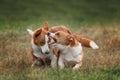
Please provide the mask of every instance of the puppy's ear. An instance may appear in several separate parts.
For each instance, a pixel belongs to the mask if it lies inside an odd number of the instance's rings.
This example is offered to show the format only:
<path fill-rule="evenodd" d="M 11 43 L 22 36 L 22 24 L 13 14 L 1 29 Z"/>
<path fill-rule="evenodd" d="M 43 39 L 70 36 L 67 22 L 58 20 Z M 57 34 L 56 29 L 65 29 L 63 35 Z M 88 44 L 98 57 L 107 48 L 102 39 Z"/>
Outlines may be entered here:
<path fill-rule="evenodd" d="M 69 41 L 73 41 L 75 39 L 70 35 L 68 35 L 67 38 Z"/>
<path fill-rule="evenodd" d="M 30 29 L 27 29 L 28 33 L 32 36 L 34 33 L 35 32 Z"/>
<path fill-rule="evenodd" d="M 48 22 L 45 22 L 45 24 L 44 29 L 48 31 L 49 29 L 49 27 Z"/>
<path fill-rule="evenodd" d="M 41 34 L 42 30 L 42 29 L 38 30 L 37 30 L 34 35 L 34 38 L 36 38 Z"/>
<path fill-rule="evenodd" d="M 70 41 L 69 45 L 74 46 L 76 43 L 74 36 L 70 35 L 68 37 L 67 35 L 68 39 L 69 43 Z"/>

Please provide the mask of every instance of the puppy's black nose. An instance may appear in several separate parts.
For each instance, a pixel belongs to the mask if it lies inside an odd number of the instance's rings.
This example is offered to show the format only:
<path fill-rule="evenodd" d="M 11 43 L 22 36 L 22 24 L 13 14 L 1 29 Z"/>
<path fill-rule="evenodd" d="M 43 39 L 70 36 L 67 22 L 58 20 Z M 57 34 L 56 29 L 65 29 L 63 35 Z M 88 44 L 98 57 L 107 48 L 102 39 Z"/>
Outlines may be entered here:
<path fill-rule="evenodd" d="M 45 52 L 45 54 L 49 54 L 49 52 Z"/>
<path fill-rule="evenodd" d="M 49 33 L 48 31 L 47 36 L 50 36 L 50 32 Z"/>

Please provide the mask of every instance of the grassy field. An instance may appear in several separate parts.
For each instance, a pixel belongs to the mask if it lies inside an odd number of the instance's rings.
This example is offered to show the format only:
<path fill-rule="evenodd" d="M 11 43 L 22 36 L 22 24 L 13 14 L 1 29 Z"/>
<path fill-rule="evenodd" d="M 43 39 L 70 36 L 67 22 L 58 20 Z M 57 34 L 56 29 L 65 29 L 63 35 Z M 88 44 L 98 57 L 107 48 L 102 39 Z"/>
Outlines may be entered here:
<path fill-rule="evenodd" d="M 0 55 L 0 80 L 120 80 L 120 25 L 120 4 L 119 6 L 120 1 L 118 0 L 89 0 L 68 0 L 70 1 L 62 0 L 0 0 Z M 30 37 L 26 30 L 28 28 L 35 30 L 36 29 L 43 26 L 43 25 L 45 21 L 49 22 L 50 26 L 59 25 L 63 25 L 67 26 L 75 33 L 93 40 L 98 44 L 100 48 L 97 50 L 93 50 L 88 48 L 84 48 L 85 57 L 84 58 L 83 65 L 78 71 L 74 71 L 69 67 L 62 70 L 60 70 L 57 68 L 53 69 L 47 66 L 41 67 L 37 67 L 33 69 L 31 68 L 30 47 Z"/>
<path fill-rule="evenodd" d="M 110 27 L 105 27 L 101 28 L 101 26 L 96 25 L 98 26 L 94 26 L 91 28 L 87 27 L 83 27 L 81 28 L 77 31 L 75 33 L 88 37 L 94 40 L 100 47 L 98 50 L 94 50 L 86 48 L 84 48 L 85 57 L 83 62 L 83 66 L 77 71 L 74 71 L 70 68 L 69 67 L 62 70 L 56 69 L 52 69 L 49 67 L 45 67 L 35 68 L 33 69 L 29 66 L 31 66 L 31 60 L 29 50 L 30 50 L 29 45 L 30 47 L 29 41 L 30 43 L 30 38 L 27 32 L 23 31 L 20 32 L 11 30 L 4 32 L 5 31 L 0 32 L 0 41 L 0 80 L 79 80 L 77 79 L 86 80 L 119 80 L 120 78 L 120 43 L 120 31 L 119 33 L 120 28 L 119 27 L 114 25 L 114 28 Z"/>

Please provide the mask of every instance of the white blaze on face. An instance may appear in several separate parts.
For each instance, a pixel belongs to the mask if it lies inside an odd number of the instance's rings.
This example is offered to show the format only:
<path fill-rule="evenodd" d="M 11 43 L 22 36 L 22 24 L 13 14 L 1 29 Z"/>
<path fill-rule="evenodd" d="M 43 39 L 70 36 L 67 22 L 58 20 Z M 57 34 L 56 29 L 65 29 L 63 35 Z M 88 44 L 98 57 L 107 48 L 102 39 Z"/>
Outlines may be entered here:
<path fill-rule="evenodd" d="M 45 53 L 50 51 L 48 43 L 48 38 L 46 34 L 45 36 L 45 44 L 42 46 L 41 47 L 42 52 Z"/>
<path fill-rule="evenodd" d="M 54 37 L 55 35 L 55 33 L 50 33 L 50 37 Z"/>

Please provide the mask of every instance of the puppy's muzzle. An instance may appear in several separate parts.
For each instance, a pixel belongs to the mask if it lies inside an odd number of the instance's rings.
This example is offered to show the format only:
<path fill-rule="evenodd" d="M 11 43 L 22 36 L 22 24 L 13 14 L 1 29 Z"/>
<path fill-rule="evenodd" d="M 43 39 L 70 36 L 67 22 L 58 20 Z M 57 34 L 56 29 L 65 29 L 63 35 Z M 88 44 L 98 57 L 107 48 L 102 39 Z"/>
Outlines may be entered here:
<path fill-rule="evenodd" d="M 53 44 L 57 42 L 57 40 L 58 39 L 54 38 L 55 34 L 50 32 L 48 32 L 47 35 L 51 40 L 50 44 Z"/>
<path fill-rule="evenodd" d="M 54 37 L 56 35 L 54 33 L 48 32 L 47 35 L 49 37 Z"/>
<path fill-rule="evenodd" d="M 49 54 L 49 52 L 45 52 L 45 54 Z"/>

